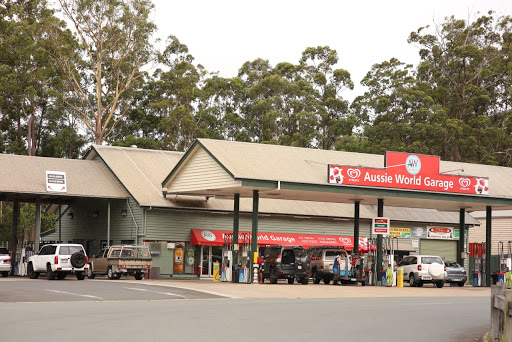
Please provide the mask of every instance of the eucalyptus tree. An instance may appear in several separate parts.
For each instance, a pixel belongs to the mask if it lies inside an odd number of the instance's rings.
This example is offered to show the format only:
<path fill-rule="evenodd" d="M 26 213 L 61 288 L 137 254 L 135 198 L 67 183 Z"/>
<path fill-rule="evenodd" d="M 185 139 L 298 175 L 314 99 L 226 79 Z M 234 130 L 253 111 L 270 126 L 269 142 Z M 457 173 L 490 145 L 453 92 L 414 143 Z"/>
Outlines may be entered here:
<path fill-rule="evenodd" d="M 63 88 L 59 72 L 47 53 L 47 46 L 65 45 L 69 43 L 65 40 L 64 23 L 56 17 L 54 11 L 49 8 L 46 0 L 22 1 L 16 1 L 6 0 L 0 8 L 0 131 L 6 147 L 6 151 L 20 154 L 60 156 L 72 145 L 76 151 L 81 148 L 80 138 L 76 135 L 70 145 L 62 146 L 60 150 L 54 150 L 49 154 L 44 150 L 45 144 L 50 140 L 59 136 L 61 130 L 58 128 L 74 131 L 76 127 L 71 123 L 67 121 L 55 92 Z M 52 42 L 48 40 L 52 31 Z"/>
<path fill-rule="evenodd" d="M 430 95 L 430 86 L 416 80 L 416 72 L 412 65 L 403 63 L 395 58 L 374 65 L 361 82 L 367 89 L 363 95 L 357 97 L 352 104 L 352 110 L 357 119 L 364 127 L 363 134 L 368 143 L 360 145 L 365 149 L 360 152 L 383 153 L 387 150 L 402 151 L 430 154 L 435 154 L 439 152 L 436 148 L 439 144 L 439 128 L 434 117 L 438 115 L 433 107 L 434 103 Z M 350 139 L 343 142 L 350 143 Z"/>
<path fill-rule="evenodd" d="M 217 75 L 212 75 L 204 81 L 200 94 L 198 111 L 204 116 L 210 118 L 209 122 L 213 123 L 208 133 L 209 137 L 218 139 L 242 141 L 251 141 L 251 136 L 246 126 L 242 109 L 247 92 L 242 80 L 238 77 L 228 78 L 224 78 Z"/>
<path fill-rule="evenodd" d="M 343 99 L 342 92 L 348 89 L 353 89 L 354 85 L 347 70 L 340 68 L 335 69 L 339 59 L 336 51 L 326 46 L 319 46 L 317 47 L 308 47 L 302 54 L 299 64 L 302 69 L 301 73 L 303 80 L 311 86 L 315 108 L 314 112 L 317 117 L 317 147 L 323 149 L 331 149 L 336 141 L 340 136 L 351 135 L 354 127 L 355 122 L 354 118 L 350 115 L 348 101 Z"/>
<path fill-rule="evenodd" d="M 420 46 L 421 63 L 418 67 L 418 79 L 430 85 L 432 98 L 437 106 L 441 106 L 444 116 L 439 122 L 444 131 L 441 146 L 441 157 L 448 160 L 503 164 L 510 161 L 511 154 L 510 127 L 505 123 L 510 114 L 510 91 L 511 87 L 510 70 L 511 16 L 495 18 L 493 11 L 472 21 L 461 20 L 453 17 L 446 18 L 444 22 L 435 26 L 433 32 L 427 27 L 423 27 L 410 34 L 409 42 Z"/>
<path fill-rule="evenodd" d="M 72 26 L 73 35 L 79 43 L 75 55 L 68 47 L 62 48 L 56 45 L 52 51 L 52 57 L 61 70 L 65 84 L 71 90 L 61 93 L 63 102 L 71 113 L 81 120 L 94 137 L 94 143 L 100 144 L 111 135 L 129 108 L 133 91 L 143 79 L 143 69 L 156 57 L 150 42 L 156 27 L 150 20 L 151 11 L 154 6 L 150 0 L 58 0 L 64 17 Z"/>

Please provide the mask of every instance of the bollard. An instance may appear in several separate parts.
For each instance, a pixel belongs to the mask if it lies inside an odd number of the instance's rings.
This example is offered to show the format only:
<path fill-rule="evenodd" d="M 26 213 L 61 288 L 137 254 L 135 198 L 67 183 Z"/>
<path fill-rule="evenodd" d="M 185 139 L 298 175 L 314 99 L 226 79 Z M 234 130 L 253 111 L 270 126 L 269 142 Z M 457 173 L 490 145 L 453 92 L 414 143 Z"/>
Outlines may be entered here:
<path fill-rule="evenodd" d="M 402 267 L 398 267 L 397 270 L 397 287 L 403 287 L 403 282 L 404 268 Z"/>

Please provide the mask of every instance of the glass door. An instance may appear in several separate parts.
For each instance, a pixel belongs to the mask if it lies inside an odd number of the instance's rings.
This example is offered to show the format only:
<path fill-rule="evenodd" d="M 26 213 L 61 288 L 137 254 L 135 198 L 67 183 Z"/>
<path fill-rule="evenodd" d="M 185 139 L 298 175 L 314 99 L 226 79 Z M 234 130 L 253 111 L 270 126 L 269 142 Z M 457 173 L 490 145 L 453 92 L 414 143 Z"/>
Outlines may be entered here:
<path fill-rule="evenodd" d="M 213 278 L 213 263 L 216 262 L 222 263 L 222 246 L 201 246 L 201 277 L 208 278 Z"/>

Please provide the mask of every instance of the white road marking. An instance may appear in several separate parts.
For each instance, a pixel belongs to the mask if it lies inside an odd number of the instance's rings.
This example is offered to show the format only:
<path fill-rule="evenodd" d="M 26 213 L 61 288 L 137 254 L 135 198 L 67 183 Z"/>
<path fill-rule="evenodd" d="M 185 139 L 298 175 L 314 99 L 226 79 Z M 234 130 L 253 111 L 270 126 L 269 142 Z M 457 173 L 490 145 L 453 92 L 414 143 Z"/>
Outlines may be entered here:
<path fill-rule="evenodd" d="M 179 295 L 167 292 L 163 292 L 147 290 L 147 289 L 136 288 L 124 287 L 126 289 L 141 291 L 149 292 L 154 293 L 166 295 L 179 297 L 184 298 L 186 297 Z"/>
<path fill-rule="evenodd" d="M 62 291 L 47 289 L 46 290 L 48 291 L 58 293 L 73 295 L 85 297 L 89 298 L 93 298 L 103 300 L 103 298 L 101 297 L 94 296 L 90 295 L 86 295 L 74 293 Z"/>

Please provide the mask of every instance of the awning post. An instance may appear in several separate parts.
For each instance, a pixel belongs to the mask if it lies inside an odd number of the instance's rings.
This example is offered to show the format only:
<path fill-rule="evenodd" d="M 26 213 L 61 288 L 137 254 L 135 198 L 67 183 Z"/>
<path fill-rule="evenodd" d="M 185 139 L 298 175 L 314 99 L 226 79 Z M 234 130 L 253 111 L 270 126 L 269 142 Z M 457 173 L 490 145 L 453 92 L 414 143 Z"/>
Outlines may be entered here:
<path fill-rule="evenodd" d="M 35 222 L 35 226 L 34 247 L 34 253 L 38 253 L 39 250 L 41 229 L 41 201 L 39 197 L 37 197 L 36 202 Z"/>
<path fill-rule="evenodd" d="M 253 203 L 252 224 L 252 228 L 251 249 L 251 253 L 249 257 L 250 272 L 249 273 L 248 279 L 251 279 L 248 282 L 252 283 L 253 274 L 252 269 L 254 262 L 254 256 L 257 251 L 257 247 L 258 225 L 258 221 L 259 199 L 259 190 L 253 190 Z"/>
<path fill-rule="evenodd" d="M 383 245 L 383 238 L 382 234 L 377 234 L 377 265 L 376 269 L 377 273 L 377 282 L 375 283 L 379 284 L 379 281 L 381 276 L 381 272 L 383 268 L 383 253 L 382 249 Z M 383 212 L 384 200 L 382 199 L 378 199 L 378 212 L 377 216 L 379 217 L 383 217 Z"/>
<path fill-rule="evenodd" d="M 491 235 L 492 219 L 492 207 L 487 205 L 486 210 L 486 263 L 485 267 L 486 277 L 486 287 L 490 287 L 491 285 L 491 255 L 492 249 L 491 251 L 492 243 Z"/>
<path fill-rule="evenodd" d="M 360 209 L 360 201 L 355 201 L 354 204 L 354 246 L 353 253 L 355 253 L 359 254 L 359 229 Z"/>
<path fill-rule="evenodd" d="M 459 217 L 459 237 L 458 250 L 457 261 L 460 265 L 464 265 L 464 258 L 463 258 L 465 239 L 465 208 L 460 208 Z"/>
<path fill-rule="evenodd" d="M 11 239 L 11 275 L 15 275 L 16 254 L 17 246 L 17 234 L 18 230 L 19 206 L 19 202 L 14 200 L 13 205 L 12 230 Z"/>
<path fill-rule="evenodd" d="M 234 203 L 233 226 L 233 251 L 232 255 L 233 263 L 233 269 L 235 269 L 235 265 L 238 265 L 239 242 L 239 214 L 240 198 L 240 194 L 235 194 L 234 197 Z"/>

